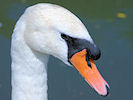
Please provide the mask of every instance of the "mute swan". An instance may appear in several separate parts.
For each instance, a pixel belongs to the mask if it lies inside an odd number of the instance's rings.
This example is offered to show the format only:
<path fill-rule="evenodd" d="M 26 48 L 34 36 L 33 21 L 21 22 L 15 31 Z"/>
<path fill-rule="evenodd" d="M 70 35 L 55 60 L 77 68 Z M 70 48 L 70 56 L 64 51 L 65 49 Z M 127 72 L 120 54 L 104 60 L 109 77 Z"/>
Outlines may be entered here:
<path fill-rule="evenodd" d="M 106 96 L 109 92 L 109 86 L 99 73 L 95 65 L 94 60 L 98 59 L 100 56 L 100 51 L 93 41 L 84 25 L 82 23 L 76 16 L 66 9 L 57 5 L 45 3 L 40 3 L 42 4 L 37 4 L 26 9 L 24 13 L 17 22 L 15 26 L 15 28 L 13 32 L 11 46 L 11 54 L 12 62 L 11 66 L 12 72 L 12 100 L 47 100 L 47 64 L 49 57 L 49 55 L 52 55 L 63 61 L 66 64 L 70 66 L 74 66 L 85 79 L 89 85 L 93 88 L 101 95 Z"/>

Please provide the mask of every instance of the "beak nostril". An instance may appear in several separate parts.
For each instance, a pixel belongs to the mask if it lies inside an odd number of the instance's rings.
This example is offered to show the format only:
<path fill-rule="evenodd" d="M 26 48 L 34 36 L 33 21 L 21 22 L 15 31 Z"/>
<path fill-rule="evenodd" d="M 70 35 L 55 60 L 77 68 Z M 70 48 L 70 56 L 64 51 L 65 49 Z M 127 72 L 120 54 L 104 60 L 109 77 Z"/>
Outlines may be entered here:
<path fill-rule="evenodd" d="M 86 60 L 89 67 L 92 68 L 91 64 L 90 64 L 88 56 L 86 54 Z"/>

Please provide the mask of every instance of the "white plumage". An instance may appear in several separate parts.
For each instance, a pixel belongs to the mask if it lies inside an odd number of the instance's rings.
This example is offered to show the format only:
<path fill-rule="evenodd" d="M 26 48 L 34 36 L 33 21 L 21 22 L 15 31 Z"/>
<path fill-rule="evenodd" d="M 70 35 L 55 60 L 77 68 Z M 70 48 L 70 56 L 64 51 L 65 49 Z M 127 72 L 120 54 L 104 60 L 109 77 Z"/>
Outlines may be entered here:
<path fill-rule="evenodd" d="M 47 100 L 47 64 L 49 55 L 53 55 L 61 60 L 65 63 L 69 65 L 67 57 L 68 49 L 66 42 L 61 38 L 61 33 L 63 33 L 69 35 L 69 36 L 88 40 L 88 41 L 93 42 L 87 30 L 80 20 L 74 15 L 71 12 L 64 8 L 53 4 L 41 3 L 43 4 L 38 4 L 27 8 L 23 15 L 20 18 L 15 26 L 15 28 L 12 37 L 11 49 L 12 65 L 11 64 L 12 70 L 12 100 Z"/>

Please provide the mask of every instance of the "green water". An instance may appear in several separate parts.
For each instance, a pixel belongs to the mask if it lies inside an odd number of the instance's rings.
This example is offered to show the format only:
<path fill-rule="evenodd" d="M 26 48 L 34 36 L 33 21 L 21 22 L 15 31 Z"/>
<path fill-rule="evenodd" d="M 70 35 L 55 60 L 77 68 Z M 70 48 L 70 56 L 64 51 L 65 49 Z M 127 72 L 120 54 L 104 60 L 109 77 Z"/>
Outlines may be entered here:
<path fill-rule="evenodd" d="M 133 100 L 133 91 L 132 93 L 133 85 L 133 28 L 133 1 L 129 0 L 0 0 L 0 47 L 1 45 L 0 54 L 0 100 L 11 100 L 11 90 L 10 79 L 11 75 L 10 70 L 10 65 L 11 61 L 10 56 L 10 40 L 13 28 L 16 22 L 20 16 L 24 11 L 25 8 L 31 5 L 42 2 L 48 2 L 58 4 L 68 9 L 78 16 L 84 23 L 88 29 L 91 35 L 96 43 L 100 48 L 102 52 L 101 58 L 96 62 L 100 71 L 104 77 L 108 82 L 111 88 L 110 95 L 107 97 L 102 97 L 98 95 L 94 91 L 84 80 L 75 69 L 67 66 L 60 61 L 55 58 L 51 57 L 48 66 L 48 87 L 49 85 L 48 96 L 49 100 Z"/>

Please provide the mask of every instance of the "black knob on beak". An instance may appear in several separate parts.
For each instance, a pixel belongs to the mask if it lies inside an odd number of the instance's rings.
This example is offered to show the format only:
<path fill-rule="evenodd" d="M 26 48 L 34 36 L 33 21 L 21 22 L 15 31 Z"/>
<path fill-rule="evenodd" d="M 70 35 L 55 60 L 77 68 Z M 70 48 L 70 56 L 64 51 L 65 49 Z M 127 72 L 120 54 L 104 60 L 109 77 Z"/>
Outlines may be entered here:
<path fill-rule="evenodd" d="M 72 55 L 84 49 L 87 49 L 87 55 L 89 59 L 95 60 L 99 59 L 101 54 L 100 50 L 94 43 L 84 39 L 74 38 L 62 33 L 61 36 L 66 42 L 68 46 L 68 59 L 72 57 Z"/>
<path fill-rule="evenodd" d="M 87 49 L 88 55 L 90 59 L 96 60 L 100 58 L 101 54 L 100 49 L 94 44 L 92 44 L 90 43 Z"/>

